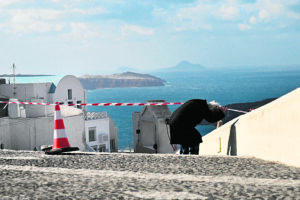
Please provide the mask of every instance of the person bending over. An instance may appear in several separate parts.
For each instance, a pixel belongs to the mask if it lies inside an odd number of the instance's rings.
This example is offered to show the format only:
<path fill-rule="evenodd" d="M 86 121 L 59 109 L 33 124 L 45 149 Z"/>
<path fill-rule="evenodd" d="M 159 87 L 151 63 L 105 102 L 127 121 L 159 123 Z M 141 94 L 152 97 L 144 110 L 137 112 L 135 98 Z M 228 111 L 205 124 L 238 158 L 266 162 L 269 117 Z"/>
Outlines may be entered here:
<path fill-rule="evenodd" d="M 199 154 L 199 146 L 202 142 L 202 136 L 195 127 L 204 119 L 211 123 L 216 122 L 220 120 L 225 117 L 225 112 L 226 108 L 217 103 L 218 102 L 213 101 L 207 104 L 207 100 L 197 99 L 191 99 L 182 105 L 173 112 L 170 118 L 170 144 L 180 144 L 181 148 L 180 153 L 183 154 Z"/>

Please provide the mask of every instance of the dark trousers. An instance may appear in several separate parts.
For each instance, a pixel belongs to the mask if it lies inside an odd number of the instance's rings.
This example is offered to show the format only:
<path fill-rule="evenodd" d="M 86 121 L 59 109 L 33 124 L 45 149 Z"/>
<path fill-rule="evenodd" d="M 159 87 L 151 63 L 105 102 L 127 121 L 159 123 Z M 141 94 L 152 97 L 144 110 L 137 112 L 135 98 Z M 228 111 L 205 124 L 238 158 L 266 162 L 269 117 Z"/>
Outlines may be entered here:
<path fill-rule="evenodd" d="M 195 145 L 188 146 L 186 145 L 181 145 L 180 154 L 185 154 L 198 155 L 199 153 L 199 144 Z"/>

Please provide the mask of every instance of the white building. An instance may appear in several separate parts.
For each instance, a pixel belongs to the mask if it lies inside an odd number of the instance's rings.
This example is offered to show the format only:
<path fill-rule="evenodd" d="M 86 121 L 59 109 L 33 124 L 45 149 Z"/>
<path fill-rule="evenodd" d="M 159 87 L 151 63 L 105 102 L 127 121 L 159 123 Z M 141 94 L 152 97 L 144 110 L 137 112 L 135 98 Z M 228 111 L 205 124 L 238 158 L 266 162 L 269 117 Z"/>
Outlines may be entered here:
<path fill-rule="evenodd" d="M 79 80 L 74 76 L 69 75 L 62 78 L 56 86 L 52 83 L 43 83 L 5 84 L 5 81 L 0 81 L 0 101 L 19 101 L 26 102 L 53 103 L 58 102 L 65 105 L 61 109 L 65 124 L 67 136 L 71 145 L 79 147 L 81 151 L 96 151 L 90 147 L 89 138 L 86 137 L 86 132 L 92 127 L 106 135 L 107 143 L 102 140 L 97 140 L 93 142 L 93 146 L 97 146 L 96 150 L 103 150 L 103 146 L 105 143 L 105 151 L 112 152 L 118 150 L 117 129 L 112 120 L 107 114 L 102 118 L 89 118 L 91 114 L 86 112 L 86 106 L 65 106 L 68 104 L 77 104 L 86 103 L 86 93 Z M 2 148 L 24 150 L 32 150 L 35 146 L 46 145 L 51 145 L 53 142 L 53 116 L 54 110 L 53 106 L 31 105 L 9 104 L 8 106 L 2 103 L 0 106 L 0 143 Z"/>
<path fill-rule="evenodd" d="M 53 104 L 54 102 L 58 102 L 61 104 L 67 105 L 70 104 L 79 104 L 86 103 L 86 92 L 83 87 L 79 80 L 74 76 L 72 75 L 67 75 L 62 78 L 57 85 L 54 95 L 53 100 Z M 81 109 L 81 106 L 77 106 L 77 108 Z"/>
<path fill-rule="evenodd" d="M 33 150 L 35 146 L 48 145 L 53 145 L 54 125 L 54 116 L 45 116 L 43 117 L 39 117 L 27 118 L 19 117 L 15 118 L 5 117 L 0 118 L 0 140 L 1 148 L 19 150 Z M 82 112 L 70 113 L 70 108 L 67 106 L 61 106 L 61 110 L 64 117 L 64 123 L 66 128 L 66 132 L 70 145 L 78 147 L 82 151 L 86 151 L 85 136 L 85 127 L 84 116 Z M 48 106 L 51 107 L 53 111 L 55 106 Z M 13 106 L 11 103 L 9 106 Z"/>
<path fill-rule="evenodd" d="M 118 152 L 117 143 L 118 145 L 118 135 L 117 128 L 114 123 L 113 121 L 106 112 L 88 112 L 86 116 L 85 117 L 85 132 L 86 136 L 87 146 L 98 152 Z"/>
<path fill-rule="evenodd" d="M 52 103 L 53 101 L 53 95 L 55 90 L 55 86 L 53 83 L 47 82 L 49 83 L 29 83 L 9 84 L 0 84 L 0 97 L 5 98 L 14 98 L 24 102 L 43 102 Z"/>
<path fill-rule="evenodd" d="M 175 149 L 171 146 L 170 141 L 170 133 L 169 128 L 165 121 L 170 117 L 171 113 L 167 105 L 158 105 L 156 106 L 143 106 L 141 112 L 134 112 L 132 115 L 133 128 L 134 148 L 134 152 L 139 153 L 174 153 Z M 161 100 L 152 101 L 155 102 L 165 102 Z"/>

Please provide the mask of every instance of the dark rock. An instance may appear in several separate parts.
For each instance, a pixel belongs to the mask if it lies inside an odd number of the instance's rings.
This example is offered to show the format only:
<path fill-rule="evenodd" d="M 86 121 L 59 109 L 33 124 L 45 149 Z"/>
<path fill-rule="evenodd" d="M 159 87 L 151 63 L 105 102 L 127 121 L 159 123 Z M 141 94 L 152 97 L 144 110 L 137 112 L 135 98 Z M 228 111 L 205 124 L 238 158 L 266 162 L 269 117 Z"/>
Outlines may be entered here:
<path fill-rule="evenodd" d="M 237 110 L 246 111 L 244 112 L 249 112 L 252 110 L 256 109 L 269 103 L 276 99 L 277 98 L 270 98 L 260 101 L 253 102 L 241 103 L 229 104 L 225 106 L 225 107 Z M 225 116 L 226 117 L 222 120 L 224 124 L 239 116 L 245 114 L 243 113 L 231 111 L 226 111 Z"/>
<path fill-rule="evenodd" d="M 250 112 L 250 111 L 258 108 L 271 102 L 277 98 L 270 98 L 260 101 L 253 102 L 239 103 L 229 104 L 224 107 L 226 107 L 232 109 L 241 111 Z M 245 113 L 227 110 L 225 113 L 225 116 L 222 120 L 223 124 L 224 124 L 239 116 L 244 114 Z M 201 124 L 202 125 L 215 125 L 216 127 L 216 123 L 210 123 L 204 120 L 203 120 Z"/>

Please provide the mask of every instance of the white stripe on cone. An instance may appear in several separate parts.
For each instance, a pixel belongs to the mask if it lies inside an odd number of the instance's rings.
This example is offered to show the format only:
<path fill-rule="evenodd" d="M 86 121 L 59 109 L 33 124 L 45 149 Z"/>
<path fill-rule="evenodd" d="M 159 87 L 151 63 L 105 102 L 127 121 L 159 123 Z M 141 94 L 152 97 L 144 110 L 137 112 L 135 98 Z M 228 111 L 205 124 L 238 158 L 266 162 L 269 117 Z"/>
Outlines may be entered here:
<path fill-rule="evenodd" d="M 59 110 L 55 111 L 54 116 L 54 120 L 63 119 L 62 116 L 61 112 L 62 111 Z"/>
<path fill-rule="evenodd" d="M 58 130 L 54 130 L 54 139 L 67 138 L 65 129 L 56 129 Z"/>

